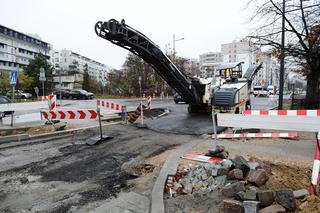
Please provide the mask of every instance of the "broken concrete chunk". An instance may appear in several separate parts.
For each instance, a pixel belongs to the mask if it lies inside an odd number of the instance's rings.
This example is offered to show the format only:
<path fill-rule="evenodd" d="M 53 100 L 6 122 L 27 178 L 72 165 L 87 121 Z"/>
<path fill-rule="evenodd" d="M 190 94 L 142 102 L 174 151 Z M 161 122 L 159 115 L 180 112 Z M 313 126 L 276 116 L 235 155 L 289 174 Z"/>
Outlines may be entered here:
<path fill-rule="evenodd" d="M 276 202 L 283 206 L 286 209 L 290 211 L 294 211 L 296 209 L 296 205 L 294 195 L 292 190 L 290 189 L 284 189 L 276 191 L 275 198 Z"/>
<path fill-rule="evenodd" d="M 244 200 L 244 196 L 245 192 L 243 191 L 239 191 L 241 192 L 236 193 L 236 195 L 234 196 L 236 200 L 243 201 Z"/>
<path fill-rule="evenodd" d="M 294 198 L 299 199 L 300 198 L 304 198 L 304 197 L 309 195 L 309 191 L 305 189 L 299 189 L 301 190 L 297 190 L 293 191 L 294 197 Z"/>
<path fill-rule="evenodd" d="M 259 202 L 260 200 L 260 205 L 261 207 L 265 207 L 271 205 L 274 201 L 274 196 L 273 191 L 269 190 L 265 190 L 263 191 L 257 192 L 257 197 Z"/>
<path fill-rule="evenodd" d="M 308 201 L 303 202 L 299 207 L 299 210 L 303 210 L 304 208 L 308 206 Z"/>
<path fill-rule="evenodd" d="M 259 209 L 259 202 L 257 201 L 244 201 L 243 203 L 245 211 L 245 213 L 258 213 Z"/>
<path fill-rule="evenodd" d="M 260 168 L 260 166 L 258 162 L 248 162 L 248 164 L 250 168 L 250 170 L 257 170 L 255 169 Z"/>
<path fill-rule="evenodd" d="M 267 207 L 260 210 L 259 213 L 284 213 L 286 212 L 285 208 L 278 204 L 274 204 L 276 205 L 272 205 Z"/>
<path fill-rule="evenodd" d="M 233 162 L 231 160 L 227 159 L 226 160 L 222 162 L 222 167 L 225 168 L 229 169 L 230 168 L 233 166 Z"/>
<path fill-rule="evenodd" d="M 230 171 L 229 170 L 228 177 L 230 179 L 234 179 L 241 180 L 245 177 L 243 177 L 243 173 L 241 169 L 234 169 Z"/>
<path fill-rule="evenodd" d="M 249 174 L 248 175 L 248 182 L 252 183 L 259 187 L 260 186 L 264 185 L 269 178 L 268 174 L 267 173 L 264 169 L 258 169 L 256 170 L 250 170 Z"/>
<path fill-rule="evenodd" d="M 221 192 L 224 196 L 231 197 L 235 196 L 238 192 L 246 190 L 245 189 L 245 187 L 243 182 L 237 181 L 237 182 L 226 185 L 221 189 Z"/>
<path fill-rule="evenodd" d="M 249 173 L 250 167 L 248 163 L 245 158 L 244 158 L 241 156 L 237 156 L 232 160 L 234 165 L 235 165 L 235 168 L 240 169 L 242 170 L 244 174 L 247 174 L 248 171 Z"/>
<path fill-rule="evenodd" d="M 184 187 L 179 183 L 175 183 L 174 188 L 173 186 L 173 190 L 179 190 L 177 189 Z"/>
<path fill-rule="evenodd" d="M 244 212 L 244 207 L 242 203 L 242 202 L 239 201 L 226 199 L 226 200 L 223 201 L 223 203 L 224 213 L 244 213 L 245 211 Z"/>
<path fill-rule="evenodd" d="M 257 192 L 253 190 L 247 190 L 244 194 L 244 200 L 250 200 L 254 201 L 257 200 Z"/>

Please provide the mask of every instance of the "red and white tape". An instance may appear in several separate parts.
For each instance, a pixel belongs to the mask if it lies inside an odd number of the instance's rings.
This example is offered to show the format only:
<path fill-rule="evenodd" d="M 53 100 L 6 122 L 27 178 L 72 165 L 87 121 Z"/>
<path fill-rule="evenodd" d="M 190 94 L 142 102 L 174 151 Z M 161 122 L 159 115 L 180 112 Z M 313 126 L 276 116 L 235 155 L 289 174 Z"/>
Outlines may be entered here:
<path fill-rule="evenodd" d="M 148 96 L 147 103 L 147 107 L 149 111 L 151 108 L 151 96 Z"/>
<path fill-rule="evenodd" d="M 49 96 L 39 96 L 39 100 L 42 101 L 48 100 L 49 98 Z"/>
<path fill-rule="evenodd" d="M 248 133 L 230 134 L 219 134 L 218 133 L 217 138 L 223 139 L 238 138 L 293 138 L 298 136 L 298 133 L 296 132 L 291 132 L 287 133 Z M 212 138 L 215 138 L 215 135 L 212 135 Z"/>
<path fill-rule="evenodd" d="M 95 110 L 87 109 L 89 110 L 67 110 L 49 111 L 41 111 L 42 114 L 45 119 L 57 119 L 61 120 L 68 119 L 96 119 L 98 114 L 97 115 L 97 111 Z"/>
<path fill-rule="evenodd" d="M 245 115 L 251 115 L 268 116 L 293 116 L 312 117 L 320 117 L 320 110 L 246 110 L 242 113 Z"/>
<path fill-rule="evenodd" d="M 212 163 L 213 162 L 222 162 L 226 160 L 222 158 L 221 158 L 205 156 L 204 155 L 200 155 L 192 153 L 188 153 L 184 154 L 181 158 L 191 160 L 202 162 Z"/>
<path fill-rule="evenodd" d="M 125 110 L 125 106 L 120 104 L 115 103 L 103 100 L 97 100 L 97 106 L 105 107 L 106 108 L 110 108 L 108 109 L 124 112 Z"/>

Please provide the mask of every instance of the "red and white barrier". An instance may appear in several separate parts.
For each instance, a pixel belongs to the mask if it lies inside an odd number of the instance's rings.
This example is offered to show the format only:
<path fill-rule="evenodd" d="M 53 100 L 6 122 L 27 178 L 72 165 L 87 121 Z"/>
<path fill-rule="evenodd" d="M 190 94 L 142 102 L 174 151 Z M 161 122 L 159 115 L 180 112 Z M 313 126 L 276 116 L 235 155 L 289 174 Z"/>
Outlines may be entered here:
<path fill-rule="evenodd" d="M 147 107 L 143 105 L 142 106 L 141 108 L 141 103 L 137 108 L 135 112 L 130 114 L 129 117 L 128 121 L 131 123 L 133 123 L 140 117 L 141 113 L 141 109 L 142 107 L 144 111 Z"/>
<path fill-rule="evenodd" d="M 97 111 L 95 110 L 87 109 L 89 110 L 67 110 L 49 111 L 41 111 L 41 113 L 45 119 L 49 119 L 52 120 L 56 119 L 60 120 L 69 119 L 96 119 L 98 114 L 97 115 Z"/>
<path fill-rule="evenodd" d="M 230 134 L 219 134 L 218 133 L 217 138 L 222 139 L 239 138 L 293 138 L 298 136 L 298 133 L 296 132 L 291 132 L 287 133 L 248 133 Z M 213 138 L 215 138 L 213 134 L 212 137 Z"/>
<path fill-rule="evenodd" d="M 48 100 L 49 98 L 49 96 L 39 96 L 39 100 L 42 101 Z"/>
<path fill-rule="evenodd" d="M 151 108 L 151 96 L 148 96 L 147 103 L 147 107 L 149 111 Z"/>
<path fill-rule="evenodd" d="M 311 193 L 313 194 L 317 194 L 317 185 L 318 179 L 320 168 L 320 130 L 317 135 L 316 149 L 315 153 L 315 157 L 313 165 L 311 181 L 312 184 L 311 189 Z"/>
<path fill-rule="evenodd" d="M 312 117 L 320 117 L 320 110 L 246 110 L 242 113 L 245 115 L 251 115 L 268 116 L 293 116 Z"/>
<path fill-rule="evenodd" d="M 225 161 L 225 159 L 216 157 L 212 157 L 200 155 L 192 153 L 188 153 L 184 154 L 181 158 L 191 160 L 202 162 L 212 163 L 213 162 L 221 162 Z"/>
<path fill-rule="evenodd" d="M 44 96 L 39 96 L 39 100 L 42 101 L 48 101 L 49 110 L 55 110 L 56 108 L 56 95 L 50 94 L 52 95 Z"/>
<path fill-rule="evenodd" d="M 107 108 L 113 110 L 124 112 L 125 110 L 125 106 L 120 104 L 115 103 L 103 100 L 97 100 L 97 106 L 99 106 Z"/>

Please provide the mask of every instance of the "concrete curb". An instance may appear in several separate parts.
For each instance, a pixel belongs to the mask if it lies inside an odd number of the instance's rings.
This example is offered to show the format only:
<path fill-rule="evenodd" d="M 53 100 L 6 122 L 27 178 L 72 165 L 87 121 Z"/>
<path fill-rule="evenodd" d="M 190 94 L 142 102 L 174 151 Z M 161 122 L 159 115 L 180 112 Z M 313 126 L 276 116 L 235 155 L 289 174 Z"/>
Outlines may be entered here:
<path fill-rule="evenodd" d="M 36 140 L 44 138 L 52 138 L 65 135 L 70 135 L 79 131 L 82 131 L 88 129 L 97 128 L 100 126 L 98 125 L 93 125 L 95 126 L 84 127 L 72 129 L 65 130 L 53 132 L 46 133 L 35 135 L 21 134 L 17 135 L 5 136 L 0 138 L 0 144 L 8 143 L 12 142 L 16 142 L 32 140 Z M 107 126 L 120 123 L 122 122 L 114 122 L 112 123 L 106 124 L 102 124 L 102 126 Z"/>
<path fill-rule="evenodd" d="M 167 179 L 168 175 L 174 175 L 176 172 L 179 162 L 180 157 L 186 152 L 191 149 L 200 142 L 204 141 L 202 140 L 194 140 L 186 144 L 181 145 L 174 154 L 169 157 L 164 164 L 156 181 L 152 190 L 151 197 L 151 205 L 150 212 L 153 213 L 165 213 L 163 196 L 165 184 Z"/>

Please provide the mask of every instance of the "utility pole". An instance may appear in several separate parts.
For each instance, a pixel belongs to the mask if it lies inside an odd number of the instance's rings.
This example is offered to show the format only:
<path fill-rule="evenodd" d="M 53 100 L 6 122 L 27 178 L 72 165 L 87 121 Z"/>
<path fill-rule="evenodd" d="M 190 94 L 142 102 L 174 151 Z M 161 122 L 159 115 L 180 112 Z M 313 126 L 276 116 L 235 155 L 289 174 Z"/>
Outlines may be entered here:
<path fill-rule="evenodd" d="M 285 54 L 284 50 L 285 40 L 285 0 L 283 0 L 282 17 L 282 25 L 281 42 L 281 53 L 280 70 L 280 76 L 279 89 L 279 93 L 278 108 L 279 110 L 283 109 L 283 97 L 284 79 L 284 62 Z"/>
<path fill-rule="evenodd" d="M 180 41 L 186 39 L 184 37 L 177 39 L 175 39 L 175 34 L 173 34 L 173 62 L 175 62 L 175 57 L 176 59 L 175 54 L 176 54 L 175 47 L 175 42 Z"/>

